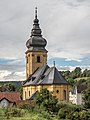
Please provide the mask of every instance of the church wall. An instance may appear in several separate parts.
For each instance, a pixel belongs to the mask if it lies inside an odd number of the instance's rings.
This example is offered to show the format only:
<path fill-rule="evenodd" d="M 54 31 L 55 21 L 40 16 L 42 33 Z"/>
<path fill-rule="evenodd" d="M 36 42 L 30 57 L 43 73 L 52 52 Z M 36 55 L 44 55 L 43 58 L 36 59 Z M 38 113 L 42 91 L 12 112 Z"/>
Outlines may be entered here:
<path fill-rule="evenodd" d="M 23 87 L 23 100 L 24 100 L 30 96 L 34 93 L 35 93 L 36 89 L 36 86 L 25 86 L 27 87 Z"/>
<path fill-rule="evenodd" d="M 39 90 L 47 88 L 50 92 L 53 92 L 53 95 L 57 97 L 59 101 L 60 100 L 63 101 L 64 100 L 69 101 L 69 86 L 67 85 L 41 85 L 37 86 L 31 86 L 23 87 L 23 100 L 24 100 L 30 96 L 37 91 L 41 91 Z M 65 94 L 66 94 L 66 95 L 65 96 Z"/>
<path fill-rule="evenodd" d="M 43 85 L 42 88 L 43 89 L 47 88 L 50 92 L 53 92 L 53 85 Z"/>
<path fill-rule="evenodd" d="M 64 100 L 69 101 L 69 89 L 68 85 L 54 85 L 54 86 L 53 90 L 54 88 L 53 95 L 55 96 L 59 99 L 57 100 L 62 100 L 60 101 Z"/>

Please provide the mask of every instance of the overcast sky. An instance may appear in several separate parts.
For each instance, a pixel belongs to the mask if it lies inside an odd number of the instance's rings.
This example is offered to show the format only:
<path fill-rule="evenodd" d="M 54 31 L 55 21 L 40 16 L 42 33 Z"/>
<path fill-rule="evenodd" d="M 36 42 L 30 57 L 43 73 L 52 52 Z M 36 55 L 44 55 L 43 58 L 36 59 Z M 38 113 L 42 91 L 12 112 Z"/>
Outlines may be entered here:
<path fill-rule="evenodd" d="M 48 64 L 52 66 L 54 59 L 56 62 L 56 66 L 61 69 L 69 69 L 74 67 L 77 66 L 88 68 L 90 67 L 90 0 L 0 0 L 0 80 L 20 80 L 25 79 L 25 57 L 26 45 L 25 47 L 26 42 L 29 38 L 32 27 L 34 16 L 34 10 L 37 5 L 38 9 L 38 17 L 43 36 L 47 41 L 48 59 Z"/>

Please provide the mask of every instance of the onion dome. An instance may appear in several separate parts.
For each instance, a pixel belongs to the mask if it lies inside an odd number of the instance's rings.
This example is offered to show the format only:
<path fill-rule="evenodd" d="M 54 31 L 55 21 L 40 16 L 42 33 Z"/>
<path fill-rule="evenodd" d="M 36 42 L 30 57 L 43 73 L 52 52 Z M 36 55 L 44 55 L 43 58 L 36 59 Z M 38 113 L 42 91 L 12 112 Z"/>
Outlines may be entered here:
<path fill-rule="evenodd" d="M 39 26 L 39 20 L 37 18 L 37 8 L 35 8 L 35 18 L 33 22 L 34 22 L 33 25 L 33 29 L 32 27 L 30 39 L 26 42 L 26 47 L 27 45 L 28 50 L 35 50 L 33 51 L 38 50 L 45 50 L 45 45 L 46 47 L 47 42 L 42 36 L 41 34 L 42 32 Z"/>

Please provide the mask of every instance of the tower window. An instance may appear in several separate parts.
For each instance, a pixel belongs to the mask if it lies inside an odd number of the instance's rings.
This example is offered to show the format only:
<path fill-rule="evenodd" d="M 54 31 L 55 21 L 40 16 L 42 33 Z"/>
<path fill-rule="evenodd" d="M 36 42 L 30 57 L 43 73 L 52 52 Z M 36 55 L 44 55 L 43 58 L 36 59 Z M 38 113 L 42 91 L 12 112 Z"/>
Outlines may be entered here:
<path fill-rule="evenodd" d="M 37 62 L 40 63 L 40 56 L 37 56 Z"/>
<path fill-rule="evenodd" d="M 64 100 L 66 100 L 66 90 L 63 91 Z"/>
<path fill-rule="evenodd" d="M 28 74 L 27 72 L 27 76 L 28 78 Z"/>
<path fill-rule="evenodd" d="M 28 63 L 28 57 L 26 57 L 26 63 Z"/>
<path fill-rule="evenodd" d="M 43 55 L 43 57 L 46 57 L 46 55 Z"/>

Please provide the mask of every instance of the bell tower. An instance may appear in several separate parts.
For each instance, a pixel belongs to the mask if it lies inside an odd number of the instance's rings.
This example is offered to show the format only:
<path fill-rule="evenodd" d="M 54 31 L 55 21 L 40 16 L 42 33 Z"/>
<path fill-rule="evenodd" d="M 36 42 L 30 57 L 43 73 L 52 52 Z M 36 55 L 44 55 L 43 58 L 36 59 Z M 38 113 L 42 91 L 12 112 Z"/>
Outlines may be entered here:
<path fill-rule="evenodd" d="M 35 19 L 33 21 L 33 27 L 31 31 L 31 34 L 30 38 L 26 43 L 27 50 L 26 53 L 26 78 L 30 77 L 28 76 L 30 75 L 38 68 L 46 64 L 47 64 L 47 52 L 48 52 L 45 48 L 45 47 L 47 43 L 47 41 L 43 38 L 41 34 L 42 32 L 39 26 L 39 20 L 37 18 L 37 8 L 35 8 Z"/>

